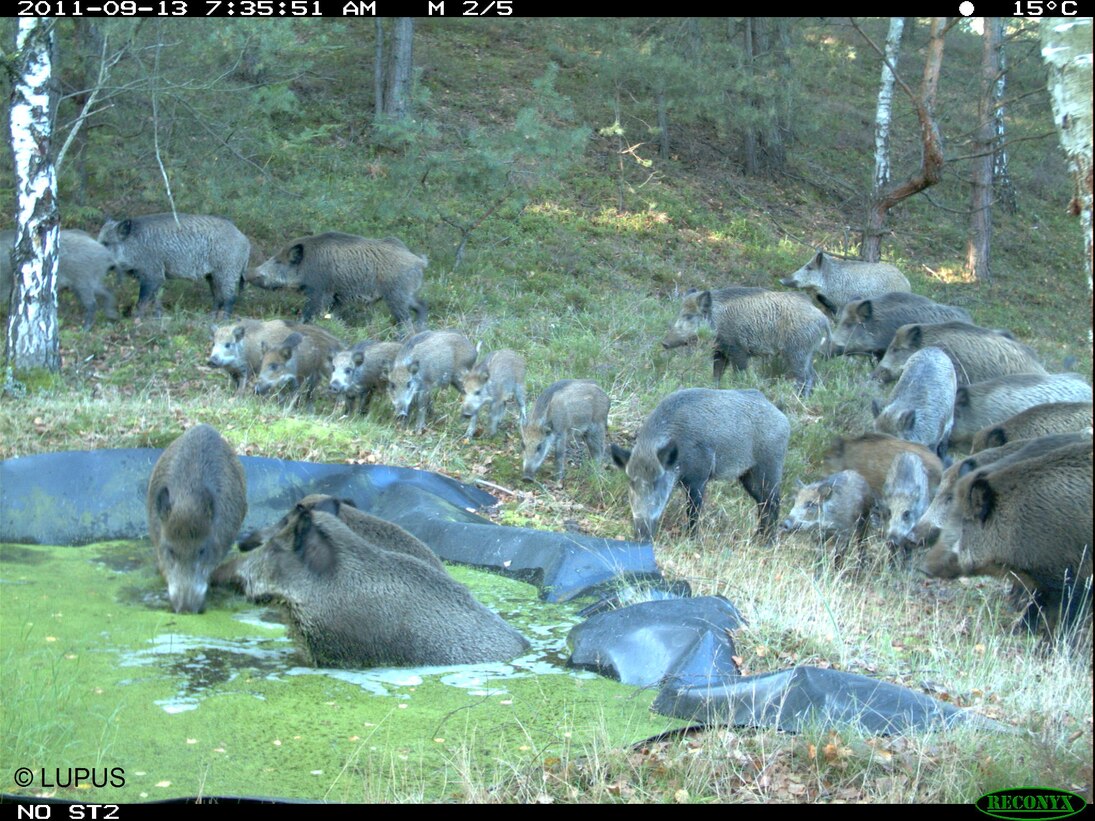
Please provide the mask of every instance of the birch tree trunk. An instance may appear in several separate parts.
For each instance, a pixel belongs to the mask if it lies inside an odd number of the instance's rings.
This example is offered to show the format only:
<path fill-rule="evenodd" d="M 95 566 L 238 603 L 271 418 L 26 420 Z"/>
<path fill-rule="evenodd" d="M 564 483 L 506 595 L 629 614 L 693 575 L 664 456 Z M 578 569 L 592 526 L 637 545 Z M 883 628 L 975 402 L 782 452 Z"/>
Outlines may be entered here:
<path fill-rule="evenodd" d="M 978 106 L 978 124 L 972 142 L 972 152 L 975 156 L 971 163 L 971 208 L 967 252 L 966 270 L 975 281 L 986 282 L 991 280 L 990 262 L 994 181 L 993 177 L 996 140 L 994 111 L 996 96 L 996 87 L 1000 72 L 998 61 L 1000 26 L 994 25 L 991 19 L 985 18 L 983 28 L 982 74 Z"/>
<path fill-rule="evenodd" d="M 880 88 L 876 113 L 875 138 L 875 170 L 871 196 L 869 200 L 867 226 L 864 233 L 862 255 L 865 260 L 875 262 L 880 261 L 881 247 L 881 224 L 875 225 L 870 216 L 876 213 L 876 207 L 890 178 L 889 148 L 893 90 L 905 17 L 892 17 L 890 23 L 880 81 Z"/>
<path fill-rule="evenodd" d="M 1092 297 L 1092 192 L 1093 180 L 1092 149 L 1092 71 L 1093 53 L 1092 17 L 1067 19 L 1045 17 L 1041 23 L 1042 56 L 1049 69 L 1049 88 L 1055 121 L 1073 178 L 1075 192 L 1069 212 L 1080 217 L 1085 251 L 1085 265 L 1089 295 L 1089 317 Z M 1089 327 L 1089 343 L 1093 335 Z"/>
<path fill-rule="evenodd" d="M 17 371 L 34 368 L 60 370 L 56 280 L 59 234 L 55 174 L 50 151 L 51 130 L 50 95 L 53 20 L 49 18 L 19 18 L 10 113 L 10 125 L 16 193 L 16 241 L 12 253 L 13 284 L 6 339 L 8 367 Z"/>
<path fill-rule="evenodd" d="M 985 18 L 985 26 L 994 26 L 994 35 L 998 45 L 997 61 L 998 75 L 994 90 L 993 110 L 994 114 L 994 154 L 993 179 L 995 202 L 1007 212 L 1014 214 L 1018 209 L 1016 195 L 1009 171 L 1006 145 L 1005 108 L 1003 104 L 1006 82 L 1006 55 L 1004 45 L 1004 18 Z"/>

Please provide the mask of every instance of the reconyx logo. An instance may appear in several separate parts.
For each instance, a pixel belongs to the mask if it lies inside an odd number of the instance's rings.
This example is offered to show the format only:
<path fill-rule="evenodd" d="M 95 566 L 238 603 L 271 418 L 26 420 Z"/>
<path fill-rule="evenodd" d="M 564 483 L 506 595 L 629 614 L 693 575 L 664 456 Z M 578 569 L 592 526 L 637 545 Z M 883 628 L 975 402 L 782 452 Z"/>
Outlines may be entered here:
<path fill-rule="evenodd" d="M 1086 802 L 1078 795 L 1064 790 L 1036 787 L 1025 787 L 995 791 L 984 795 L 975 802 L 975 806 L 984 813 L 999 819 L 1013 819 L 1017 821 L 1046 821 L 1064 818 L 1078 813 L 1085 808 Z"/>

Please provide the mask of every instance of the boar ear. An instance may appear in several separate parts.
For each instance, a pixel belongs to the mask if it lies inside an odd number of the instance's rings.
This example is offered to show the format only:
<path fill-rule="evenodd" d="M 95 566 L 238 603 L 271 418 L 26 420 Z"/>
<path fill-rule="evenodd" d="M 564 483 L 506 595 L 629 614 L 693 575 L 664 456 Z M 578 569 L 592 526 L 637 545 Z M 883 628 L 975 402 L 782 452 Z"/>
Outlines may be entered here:
<path fill-rule="evenodd" d="M 339 513 L 340 502 L 337 498 L 327 496 L 316 504 L 312 506 L 312 510 L 325 512 L 337 517 Z"/>
<path fill-rule="evenodd" d="M 161 488 L 156 497 L 156 510 L 161 518 L 167 518 L 171 510 L 171 502 L 169 490 L 166 486 Z"/>
<path fill-rule="evenodd" d="M 975 478 L 971 483 L 968 492 L 969 511 L 978 518 L 982 526 L 993 512 L 996 502 L 995 493 L 988 479 L 983 475 Z"/>
<path fill-rule="evenodd" d="M 864 322 L 869 321 L 873 315 L 873 305 L 871 300 L 863 300 L 856 306 L 855 313 L 859 321 Z"/>
<path fill-rule="evenodd" d="M 339 500 L 340 504 L 354 509 L 358 509 L 357 508 L 356 504 L 349 498 L 344 497 Z"/>
<path fill-rule="evenodd" d="M 420 364 L 418 360 L 415 360 L 408 364 L 407 369 L 409 373 L 413 375 L 418 373 L 420 368 Z"/>
<path fill-rule="evenodd" d="M 270 349 L 266 341 L 262 340 L 260 343 L 260 351 L 263 355 Z"/>
<path fill-rule="evenodd" d="M 824 253 L 822 250 L 818 250 L 812 262 L 817 267 L 822 267 L 824 260 Z"/>
<path fill-rule="evenodd" d="M 352 353 L 351 360 L 355 366 L 361 366 L 364 361 L 364 352 L 360 351 Z"/>
<path fill-rule="evenodd" d="M 335 565 L 334 554 L 330 541 L 330 536 L 317 526 L 310 511 L 305 510 L 303 514 L 298 517 L 294 530 L 294 541 L 293 548 L 294 552 L 301 562 L 318 575 L 325 575 L 331 571 Z"/>
<path fill-rule="evenodd" d="M 906 432 L 910 431 L 915 426 L 916 416 L 916 410 L 911 408 L 902 412 L 899 416 L 897 421 L 900 429 Z"/>
<path fill-rule="evenodd" d="M 1003 427 L 995 427 L 989 431 L 985 437 L 985 448 L 992 448 L 1000 447 L 1006 444 L 1008 439 L 1006 431 Z"/>
<path fill-rule="evenodd" d="M 957 472 L 957 478 L 960 478 L 977 469 L 979 466 L 975 458 L 970 457 L 962 461 L 959 465 Z"/>
<path fill-rule="evenodd" d="M 626 467 L 631 455 L 631 451 L 623 448 L 614 443 L 610 447 L 613 464 L 622 469 Z"/>
<path fill-rule="evenodd" d="M 818 488 L 818 496 L 821 501 L 826 501 L 831 497 L 834 490 L 834 485 L 830 482 L 823 482 Z"/>
<path fill-rule="evenodd" d="M 676 465 L 678 460 L 679 454 L 678 448 L 675 442 L 671 441 L 658 450 L 657 457 L 662 466 L 666 469 L 670 469 Z"/>
<path fill-rule="evenodd" d="M 873 417 L 877 418 L 882 410 L 881 405 L 878 399 L 877 398 L 873 399 L 872 398 L 871 407 Z"/>
<path fill-rule="evenodd" d="M 290 248 L 288 254 L 288 262 L 292 265 L 298 265 L 304 257 L 304 249 L 302 243 L 297 243 Z"/>
<path fill-rule="evenodd" d="M 907 335 L 907 343 L 912 346 L 918 347 L 921 343 L 922 337 L 922 327 L 919 325 L 912 325 Z"/>
<path fill-rule="evenodd" d="M 711 292 L 708 290 L 700 293 L 697 297 L 697 303 L 701 312 L 705 314 L 710 314 L 712 307 L 712 299 Z"/>
<path fill-rule="evenodd" d="M 131 219 L 125 219 L 117 224 L 116 232 L 119 239 L 125 239 L 131 234 L 133 225 Z"/>
<path fill-rule="evenodd" d="M 294 332 L 283 340 L 283 345 L 284 345 L 290 348 L 295 348 L 301 344 L 303 340 L 303 336 L 298 332 Z"/>
<path fill-rule="evenodd" d="M 233 333 L 233 337 L 237 342 L 243 339 L 246 333 L 246 329 L 243 325 L 239 325 L 234 328 Z"/>
<path fill-rule="evenodd" d="M 959 387 L 956 392 L 954 407 L 956 408 L 969 406 L 969 392 L 967 387 Z"/>

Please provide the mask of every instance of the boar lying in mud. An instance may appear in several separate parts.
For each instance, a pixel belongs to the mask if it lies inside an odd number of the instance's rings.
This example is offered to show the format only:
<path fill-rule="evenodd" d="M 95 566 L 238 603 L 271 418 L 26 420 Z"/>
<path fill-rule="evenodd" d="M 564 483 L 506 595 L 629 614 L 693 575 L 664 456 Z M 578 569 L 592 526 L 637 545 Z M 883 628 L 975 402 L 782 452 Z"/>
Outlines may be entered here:
<path fill-rule="evenodd" d="M 208 584 L 213 571 L 226 555 L 236 537 L 247 511 L 246 480 L 243 468 L 233 449 L 214 428 L 203 424 L 191 428 L 167 447 L 156 462 L 148 485 L 146 505 L 150 537 L 155 550 L 159 568 L 168 585 L 168 595 L 175 613 L 203 611 Z"/>
<path fill-rule="evenodd" d="M 625 470 L 629 481 L 629 497 L 637 539 L 652 541 L 672 490 L 679 484 L 687 493 L 688 525 L 690 533 L 696 532 L 706 486 L 710 480 L 738 480 L 758 506 L 760 539 L 770 541 L 779 518 L 781 477 L 791 429 L 787 417 L 757 390 L 715 390 L 694 388 L 676 391 L 661 402 L 644 421 L 631 451 L 612 445 L 613 463 Z"/>
<path fill-rule="evenodd" d="M 804 396 L 811 392 L 815 378 L 812 362 L 815 351 L 829 335 L 829 321 L 804 295 L 743 287 L 733 287 L 714 291 L 690 291 L 684 297 L 680 313 L 661 344 L 667 350 L 697 341 L 699 328 L 706 325 L 714 328 L 713 377 L 718 388 L 728 363 L 738 372 L 747 369 L 751 357 L 779 357 Z"/>
<path fill-rule="evenodd" d="M 258 548 L 233 561 L 221 575 L 239 585 L 251 600 L 273 600 L 285 606 L 291 633 L 310 665 L 332 667 L 425 666 L 509 661 L 529 649 L 528 640 L 473 598 L 469 591 L 440 568 L 401 549 L 390 549 L 384 537 L 364 538 L 338 516 L 326 511 L 324 503 L 294 507 L 279 531 Z"/>
<path fill-rule="evenodd" d="M 596 461 L 603 459 L 610 398 L 595 382 L 587 380 L 560 380 L 549 386 L 537 399 L 531 415 L 521 429 L 523 448 L 523 480 L 532 481 L 549 453 L 554 454 L 557 482 L 561 483 L 564 477 L 568 443 L 580 437 L 586 444 L 590 457 Z"/>

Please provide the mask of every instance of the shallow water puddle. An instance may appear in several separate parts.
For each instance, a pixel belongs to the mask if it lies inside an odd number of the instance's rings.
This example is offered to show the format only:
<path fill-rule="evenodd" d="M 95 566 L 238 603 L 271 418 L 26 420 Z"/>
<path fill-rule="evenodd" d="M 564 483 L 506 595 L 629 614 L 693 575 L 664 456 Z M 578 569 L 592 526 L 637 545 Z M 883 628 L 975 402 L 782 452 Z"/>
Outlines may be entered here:
<path fill-rule="evenodd" d="M 215 591 L 201 616 L 172 613 L 148 543 L 118 541 L 79 548 L 0 546 L 0 686 L 5 694 L 0 729 L 2 790 L 27 794 L 55 794 L 90 801 L 137 801 L 183 795 L 258 795 L 323 799 L 332 801 L 457 799 L 484 789 L 549 757 L 577 754 L 593 744 L 633 742 L 681 724 L 648 712 L 654 694 L 564 667 L 566 634 L 578 620 L 578 605 L 544 605 L 530 585 L 462 567 L 449 567 L 450 573 L 528 637 L 531 652 L 507 664 L 360 670 L 320 670 L 301 666 L 276 609 L 257 606 L 228 591 Z M 107 786 L 61 787 L 70 768 L 91 768 Z M 35 775 L 29 787 L 12 781 L 20 766 Z M 125 772 L 121 786 L 113 767 Z"/>

